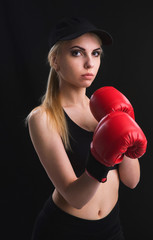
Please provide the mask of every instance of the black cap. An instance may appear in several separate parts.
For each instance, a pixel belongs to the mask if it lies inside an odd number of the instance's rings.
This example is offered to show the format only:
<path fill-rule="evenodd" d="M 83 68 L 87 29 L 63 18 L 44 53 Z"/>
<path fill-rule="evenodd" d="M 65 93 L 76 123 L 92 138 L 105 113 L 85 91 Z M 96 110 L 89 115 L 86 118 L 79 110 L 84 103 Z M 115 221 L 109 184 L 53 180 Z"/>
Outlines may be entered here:
<path fill-rule="evenodd" d="M 86 19 L 82 17 L 67 17 L 58 21 L 57 23 L 52 29 L 50 33 L 49 40 L 49 47 L 51 48 L 55 43 L 59 41 L 70 40 L 74 39 L 82 35 L 83 34 L 90 32 L 95 33 L 102 41 L 102 45 L 108 45 L 112 44 L 112 38 L 110 34 L 104 30 L 98 28 Z"/>

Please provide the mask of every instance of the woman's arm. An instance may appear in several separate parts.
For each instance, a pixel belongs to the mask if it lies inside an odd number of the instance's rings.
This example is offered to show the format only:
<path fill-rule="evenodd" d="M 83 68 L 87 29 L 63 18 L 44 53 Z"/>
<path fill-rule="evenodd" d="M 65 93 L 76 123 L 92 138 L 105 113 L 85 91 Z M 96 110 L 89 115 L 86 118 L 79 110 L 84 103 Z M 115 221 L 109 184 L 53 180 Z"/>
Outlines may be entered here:
<path fill-rule="evenodd" d="M 61 139 L 59 135 L 55 130 L 48 126 L 46 113 L 39 109 L 31 113 L 28 123 L 30 135 L 32 142 L 40 160 L 48 176 L 56 188 L 69 204 L 78 209 L 82 208 L 94 195 L 100 183 L 90 177 L 84 172 L 78 179 L 74 172 L 65 150 Z"/>
<path fill-rule="evenodd" d="M 139 182 L 140 178 L 140 167 L 138 159 L 132 159 L 126 156 L 125 155 L 123 160 L 119 165 L 119 175 L 122 182 L 128 187 L 132 189 L 136 187 Z"/>

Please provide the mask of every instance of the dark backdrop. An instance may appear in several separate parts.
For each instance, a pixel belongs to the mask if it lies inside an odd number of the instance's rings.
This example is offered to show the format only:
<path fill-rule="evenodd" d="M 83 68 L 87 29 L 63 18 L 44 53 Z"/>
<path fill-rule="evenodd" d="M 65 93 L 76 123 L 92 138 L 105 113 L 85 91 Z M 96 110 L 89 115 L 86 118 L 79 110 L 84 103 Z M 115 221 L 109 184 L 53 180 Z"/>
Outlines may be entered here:
<path fill-rule="evenodd" d="M 6 0 L 1 2 L 0 13 L 1 18 L 0 39 L 1 79 L 0 77 L 1 89 L 0 93 L 1 99 L 1 122 L 0 126 L 1 130 L 1 174 L 2 178 L 1 201 L 2 239 L 28 240 L 30 237 L 34 221 L 44 202 L 52 190 L 52 185 L 43 169 L 35 152 L 29 137 L 28 130 L 24 124 L 24 120 L 30 110 L 40 103 L 40 98 L 43 94 L 45 90 L 49 71 L 49 67 L 47 63 L 48 43 L 48 36 L 50 28 L 59 17 L 78 15 L 87 17 L 96 24 L 110 32 L 115 40 L 112 46 L 104 48 L 104 57 L 102 61 L 102 66 L 96 79 L 92 86 L 87 92 L 89 98 L 95 89 L 105 85 L 112 85 L 124 93 L 131 101 L 135 109 L 136 119 L 148 138 L 148 146 L 147 153 L 140 159 L 141 169 L 141 181 L 134 191 L 127 188 L 121 184 L 120 193 L 121 218 L 125 234 L 128 240 L 143 239 L 153 239 L 152 219 L 153 209 L 153 177 L 152 146 L 153 138 L 152 133 L 153 129 L 152 124 L 152 111 L 153 103 L 152 99 L 153 63 L 153 8 L 147 5 L 130 5 L 124 1 L 120 5 L 115 1 L 104 3 L 107 1 L 52 1 L 14 0 L 10 1 Z"/>

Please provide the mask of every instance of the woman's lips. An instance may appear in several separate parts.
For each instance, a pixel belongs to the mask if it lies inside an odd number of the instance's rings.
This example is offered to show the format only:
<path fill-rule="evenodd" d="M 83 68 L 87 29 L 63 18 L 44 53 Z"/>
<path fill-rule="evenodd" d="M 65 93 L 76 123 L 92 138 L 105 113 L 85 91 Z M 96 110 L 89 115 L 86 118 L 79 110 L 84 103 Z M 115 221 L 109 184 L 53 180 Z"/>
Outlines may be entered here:
<path fill-rule="evenodd" d="M 88 73 L 80 75 L 85 79 L 89 80 L 93 78 L 94 75 L 91 73 Z"/>

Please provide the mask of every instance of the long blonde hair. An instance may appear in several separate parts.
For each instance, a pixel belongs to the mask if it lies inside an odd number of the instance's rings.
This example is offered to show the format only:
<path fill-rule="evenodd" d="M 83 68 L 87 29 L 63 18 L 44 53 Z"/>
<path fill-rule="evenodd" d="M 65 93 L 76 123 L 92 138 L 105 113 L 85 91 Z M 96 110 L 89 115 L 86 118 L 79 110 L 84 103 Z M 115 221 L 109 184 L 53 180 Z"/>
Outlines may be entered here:
<path fill-rule="evenodd" d="M 45 109 L 48 115 L 50 120 L 60 135 L 66 148 L 66 149 L 70 147 L 68 132 L 68 129 L 65 117 L 64 111 L 61 104 L 59 92 L 59 78 L 57 73 L 53 67 L 53 63 L 54 59 L 60 52 L 61 47 L 63 44 L 63 42 L 58 42 L 52 47 L 48 55 L 48 61 L 51 67 L 48 79 L 47 87 L 46 92 L 42 99 L 42 105 Z"/>
<path fill-rule="evenodd" d="M 43 97 L 42 96 L 40 107 L 41 105 L 42 109 L 46 111 L 49 121 L 50 124 L 51 122 L 51 126 L 56 129 L 61 137 L 61 138 L 66 149 L 71 149 L 70 143 L 69 140 L 69 135 L 68 128 L 65 117 L 64 111 L 62 107 L 60 99 L 59 84 L 59 78 L 57 73 L 53 65 L 55 59 L 60 53 L 61 48 L 64 42 L 67 42 L 65 41 L 59 41 L 52 47 L 48 54 L 48 61 L 50 65 L 50 71 L 48 79 L 46 91 Z M 101 45 L 103 44 L 102 43 L 99 37 L 93 33 L 97 39 L 99 39 Z M 36 108 L 32 110 L 34 111 Z M 28 122 L 28 118 L 27 116 L 27 120 Z"/>
<path fill-rule="evenodd" d="M 48 61 L 50 65 L 50 71 L 48 79 L 46 91 L 44 95 L 41 100 L 41 104 L 40 105 L 45 112 L 46 112 L 49 122 L 53 128 L 55 128 L 59 134 L 61 138 L 66 149 L 70 148 L 69 138 L 68 129 L 65 117 L 64 111 L 61 104 L 59 90 L 59 79 L 58 75 L 53 66 L 53 64 L 55 57 L 59 54 L 63 41 L 56 43 L 51 49 L 48 54 Z M 39 107 L 39 106 L 35 108 L 32 111 Z M 28 122 L 28 118 L 27 116 L 27 120 Z"/>

